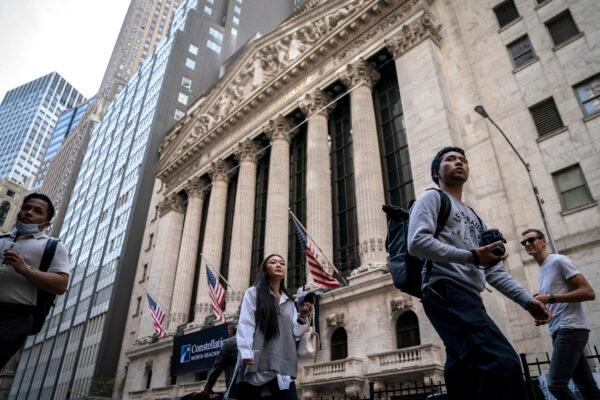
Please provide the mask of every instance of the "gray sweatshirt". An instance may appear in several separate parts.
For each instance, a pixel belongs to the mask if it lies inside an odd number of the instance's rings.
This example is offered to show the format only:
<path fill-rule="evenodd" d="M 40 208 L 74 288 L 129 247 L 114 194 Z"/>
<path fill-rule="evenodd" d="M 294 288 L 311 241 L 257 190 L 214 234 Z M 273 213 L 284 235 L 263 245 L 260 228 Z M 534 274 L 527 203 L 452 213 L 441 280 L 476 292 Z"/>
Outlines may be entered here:
<path fill-rule="evenodd" d="M 451 203 L 451 212 L 447 222 L 437 239 L 433 237 L 436 227 L 436 223 L 441 201 L 439 193 L 433 190 L 428 190 L 423 193 L 411 208 L 408 235 L 408 249 L 410 254 L 425 259 L 433 261 L 431 275 L 428 283 L 424 283 L 423 288 L 441 279 L 447 279 L 478 295 L 484 290 L 486 281 L 492 286 L 524 308 L 532 296 L 524 287 L 509 274 L 505 271 L 502 261 L 493 267 L 482 270 L 467 262 L 469 250 L 478 248 L 480 232 L 488 228 L 480 225 L 477 217 L 471 209 L 448 193 Z"/>

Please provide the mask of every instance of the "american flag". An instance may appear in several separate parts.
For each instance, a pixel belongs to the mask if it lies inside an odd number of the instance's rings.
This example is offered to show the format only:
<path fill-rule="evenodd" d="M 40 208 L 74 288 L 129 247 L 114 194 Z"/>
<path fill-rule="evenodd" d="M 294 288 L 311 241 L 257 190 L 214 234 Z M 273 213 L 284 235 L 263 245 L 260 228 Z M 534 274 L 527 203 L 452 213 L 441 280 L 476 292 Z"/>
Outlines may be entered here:
<path fill-rule="evenodd" d="M 166 315 L 158 303 L 153 297 L 150 293 L 147 293 L 148 300 L 151 312 L 154 327 L 159 338 L 164 336 L 165 334 L 162 324 L 164 320 Z"/>
<path fill-rule="evenodd" d="M 292 219 L 298 239 L 304 251 L 309 267 L 309 272 L 312 274 L 314 282 L 321 285 L 332 288 L 338 288 L 342 286 L 340 282 L 332 275 L 326 271 L 318 260 L 318 256 L 308 240 L 303 228 L 299 224 L 292 215 Z"/>
<path fill-rule="evenodd" d="M 225 296 L 225 290 L 216 278 L 207 262 L 206 267 L 207 277 L 209 288 L 209 296 L 211 300 L 213 310 L 217 320 L 225 323 L 225 318 L 222 311 L 221 306 Z"/>

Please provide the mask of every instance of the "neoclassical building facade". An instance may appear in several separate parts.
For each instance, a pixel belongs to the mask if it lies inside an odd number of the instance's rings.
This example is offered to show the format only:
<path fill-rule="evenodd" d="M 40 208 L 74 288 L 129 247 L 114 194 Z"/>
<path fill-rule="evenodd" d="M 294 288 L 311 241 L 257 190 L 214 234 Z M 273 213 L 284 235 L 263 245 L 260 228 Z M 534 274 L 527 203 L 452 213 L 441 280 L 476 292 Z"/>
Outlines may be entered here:
<path fill-rule="evenodd" d="M 250 43 L 226 66 L 222 79 L 190 107 L 185 116 L 167 135 L 161 147 L 152 204 L 156 211 L 149 213 L 117 378 L 118 396 L 129 399 L 154 399 L 177 396 L 202 388 L 202 373 L 171 377 L 169 371 L 173 335 L 197 331 L 213 323 L 204 263 L 208 263 L 230 282 L 225 311 L 227 319 L 236 316 L 243 291 L 251 284 L 262 257 L 275 252 L 288 259 L 288 288 L 315 287 L 290 224 L 289 210 L 295 213 L 324 254 L 348 280 L 350 285 L 322 294 L 319 321 L 323 349 L 315 360 L 302 361 L 297 384 L 303 397 L 364 393 L 371 382 L 378 388 L 386 383 L 443 380 L 444 347 L 423 312 L 419 301 L 394 289 L 386 264 L 386 219 L 380 207 L 383 203 L 407 204 L 432 184 L 429 168 L 434 153 L 446 144 L 465 147 L 472 171 L 464 197 L 490 226 L 499 228 L 508 240 L 507 270 L 534 293 L 537 285 L 537 265 L 518 245 L 522 229 L 543 226 L 526 172 L 504 139 L 472 110 L 482 103 L 531 165 L 559 251 L 571 257 L 594 285 L 600 281 L 595 264 L 600 257 L 600 215 L 596 200 L 600 195 L 600 86 L 598 9 L 591 9 L 591 1 L 532 0 L 508 1 L 392 0 L 310 1 L 273 31 Z M 492 289 L 482 294 L 489 312 L 519 352 L 538 356 L 551 348 L 546 328 L 537 328 L 527 313 Z M 165 337 L 155 340 L 145 292 L 151 292 L 168 312 Z M 552 22 L 568 14 L 578 31 L 557 45 L 552 29 Z M 592 345 L 600 339 L 600 307 L 589 302 Z M 504 8 L 513 6 L 515 18 Z"/>

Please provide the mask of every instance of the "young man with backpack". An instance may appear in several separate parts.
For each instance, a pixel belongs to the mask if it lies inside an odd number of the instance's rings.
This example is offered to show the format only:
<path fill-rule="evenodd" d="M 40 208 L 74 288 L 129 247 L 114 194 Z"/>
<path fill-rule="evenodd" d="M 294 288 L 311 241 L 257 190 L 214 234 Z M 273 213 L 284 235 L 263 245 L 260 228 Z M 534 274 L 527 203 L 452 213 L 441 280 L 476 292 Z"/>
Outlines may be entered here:
<path fill-rule="evenodd" d="M 550 319 L 550 314 L 544 305 L 536 299 L 504 269 L 501 261 L 507 257 L 501 241 L 480 246 L 482 233 L 487 229 L 474 211 L 462 202 L 463 186 L 469 177 L 469 165 L 463 149 L 456 147 L 445 147 L 438 152 L 432 162 L 431 171 L 432 178 L 441 190 L 429 190 L 422 194 L 410 210 L 407 238 L 408 251 L 411 255 L 428 261 L 423 269 L 422 288 L 422 300 L 424 311 L 444 343 L 446 350 L 445 380 L 450 399 L 471 400 L 499 399 L 514 400 L 526 399 L 520 361 L 516 352 L 485 310 L 481 295 L 487 283 L 526 309 L 533 317 L 538 325 L 547 323 Z M 438 219 L 442 203 L 450 204 L 450 210 L 446 222 Z"/>
<path fill-rule="evenodd" d="M 54 216 L 54 206 L 47 196 L 37 193 L 31 193 L 25 198 L 18 214 L 14 232 L 0 236 L 0 370 L 24 344 L 26 336 L 39 332 L 52 305 L 56 294 L 63 294 L 68 286 L 70 268 L 67 248 L 56 239 L 48 237 L 45 232 Z"/>

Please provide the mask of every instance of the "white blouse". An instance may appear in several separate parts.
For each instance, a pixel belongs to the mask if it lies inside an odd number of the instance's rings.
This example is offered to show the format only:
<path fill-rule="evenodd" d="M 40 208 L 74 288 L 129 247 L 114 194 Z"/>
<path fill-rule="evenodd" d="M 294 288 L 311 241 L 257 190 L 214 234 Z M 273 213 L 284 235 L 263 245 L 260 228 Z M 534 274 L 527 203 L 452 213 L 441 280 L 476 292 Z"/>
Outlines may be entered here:
<path fill-rule="evenodd" d="M 241 307 L 236 336 L 237 345 L 242 359 L 250 359 L 254 358 L 253 344 L 256 327 L 255 315 L 256 311 L 256 287 L 252 286 L 245 292 Z M 262 385 L 277 377 L 280 390 L 287 390 L 293 380 L 291 376 L 281 375 L 273 371 L 262 371 L 258 372 L 250 372 L 246 374 L 246 382 L 256 386 Z M 302 324 L 298 323 L 299 314 L 294 306 L 293 325 L 293 335 L 298 340 L 303 334 L 309 330 L 309 323 Z M 283 304 L 289 297 L 284 293 L 281 293 L 279 300 L 279 305 Z M 275 297 L 275 295 L 271 290 L 271 294 Z"/>

